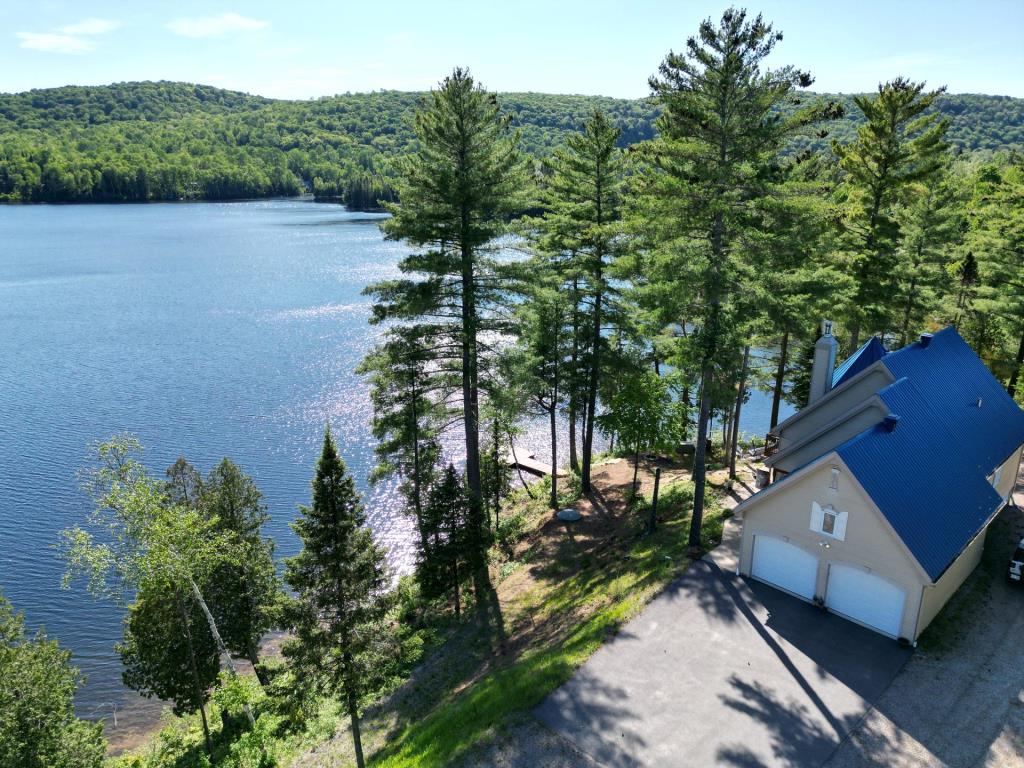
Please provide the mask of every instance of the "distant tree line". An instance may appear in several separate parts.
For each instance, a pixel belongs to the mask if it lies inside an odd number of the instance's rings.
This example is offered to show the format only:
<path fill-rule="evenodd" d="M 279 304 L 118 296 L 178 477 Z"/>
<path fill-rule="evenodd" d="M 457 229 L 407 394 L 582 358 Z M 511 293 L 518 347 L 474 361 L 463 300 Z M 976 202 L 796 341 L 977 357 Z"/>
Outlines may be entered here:
<path fill-rule="evenodd" d="M 312 101 L 277 101 L 205 86 L 170 82 L 144 82 L 97 86 L 73 86 L 0 95 L 0 201 L 51 202 L 117 202 L 128 201 L 255 198 L 310 193 L 323 198 L 340 199 L 354 208 L 374 208 L 393 197 L 393 159 L 414 148 L 413 114 L 425 97 L 420 93 L 386 91 L 328 97 Z M 653 139 L 661 106 L 656 99 L 625 100 L 602 97 L 514 93 L 500 95 L 502 104 L 519 133 L 523 154 L 539 162 L 580 130 L 592 110 L 599 109 L 618 130 L 619 148 Z M 1024 146 L 1024 100 L 998 96 L 942 95 L 931 108 L 952 120 L 947 140 L 958 152 L 991 151 Z M 862 119 L 851 96 L 821 95 L 843 106 L 847 116 L 830 126 L 831 136 L 849 142 Z M 790 139 L 785 152 L 828 149 L 828 141 L 812 133 Z M 799 105 L 780 105 L 779 109 L 794 109 Z"/>

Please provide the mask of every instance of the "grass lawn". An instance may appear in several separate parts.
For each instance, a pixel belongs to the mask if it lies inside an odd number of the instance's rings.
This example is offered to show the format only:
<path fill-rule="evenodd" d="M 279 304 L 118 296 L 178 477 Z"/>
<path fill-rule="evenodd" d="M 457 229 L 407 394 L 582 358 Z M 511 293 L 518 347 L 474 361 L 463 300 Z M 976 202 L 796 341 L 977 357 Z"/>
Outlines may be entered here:
<path fill-rule="evenodd" d="M 556 556 L 564 561 L 557 564 L 532 561 L 539 576 L 527 590 L 508 595 L 505 620 L 511 625 L 529 624 L 518 643 L 523 649 L 440 703 L 424 718 L 413 721 L 387 739 L 389 744 L 374 754 L 370 764 L 382 768 L 450 765 L 533 707 L 564 682 L 610 636 L 689 565 L 686 543 L 689 524 L 689 483 L 663 495 L 658 531 L 647 538 L 639 534 L 643 516 L 640 505 L 628 510 L 622 503 L 616 528 L 620 539 L 577 548 L 558 547 Z M 723 516 L 717 500 L 708 505 L 704 528 L 705 544 L 712 545 L 720 539 Z M 553 578 L 542 577 L 546 568 L 558 574 Z M 502 583 L 497 590 L 503 603 L 505 597 Z M 558 627 L 553 631 L 543 631 L 551 622 Z"/>

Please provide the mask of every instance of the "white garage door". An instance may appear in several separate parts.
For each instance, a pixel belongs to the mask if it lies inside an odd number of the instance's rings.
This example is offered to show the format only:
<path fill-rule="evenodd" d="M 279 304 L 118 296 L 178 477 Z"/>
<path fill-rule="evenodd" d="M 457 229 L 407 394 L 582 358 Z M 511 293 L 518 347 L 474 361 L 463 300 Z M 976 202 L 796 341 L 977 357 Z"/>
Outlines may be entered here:
<path fill-rule="evenodd" d="M 825 606 L 835 612 L 894 638 L 898 638 L 905 599 L 904 591 L 890 582 L 858 568 L 835 564 L 830 564 Z"/>
<path fill-rule="evenodd" d="M 793 544 L 775 538 L 757 535 L 755 538 L 751 573 L 753 577 L 808 600 L 814 598 L 818 564 L 818 558 Z"/>

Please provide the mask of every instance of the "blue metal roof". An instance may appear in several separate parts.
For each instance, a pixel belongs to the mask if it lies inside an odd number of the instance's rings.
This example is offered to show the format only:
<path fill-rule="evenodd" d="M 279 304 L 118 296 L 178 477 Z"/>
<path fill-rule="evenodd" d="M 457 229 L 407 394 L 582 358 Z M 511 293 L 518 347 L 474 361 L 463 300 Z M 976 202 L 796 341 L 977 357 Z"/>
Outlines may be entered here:
<path fill-rule="evenodd" d="M 841 445 L 837 452 L 934 582 L 999 509 L 1003 501 L 986 478 L 1024 442 L 1024 414 L 962 338 L 950 327 L 934 335 L 928 346 L 918 342 L 884 356 L 884 364 L 898 380 L 877 393 L 900 421 L 892 432 L 880 423 Z"/>
<path fill-rule="evenodd" d="M 832 388 L 838 387 L 886 355 L 887 351 L 881 341 L 873 335 L 857 350 L 840 365 L 835 370 L 833 374 Z"/>

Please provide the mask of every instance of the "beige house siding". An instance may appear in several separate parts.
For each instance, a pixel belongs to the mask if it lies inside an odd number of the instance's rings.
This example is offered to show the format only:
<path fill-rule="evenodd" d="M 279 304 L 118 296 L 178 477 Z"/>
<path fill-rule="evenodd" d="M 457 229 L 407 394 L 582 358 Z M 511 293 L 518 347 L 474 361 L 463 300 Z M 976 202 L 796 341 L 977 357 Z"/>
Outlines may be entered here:
<path fill-rule="evenodd" d="M 900 627 L 900 636 L 914 638 L 923 585 L 928 581 L 927 577 L 837 455 L 832 454 L 801 477 L 787 481 L 787 486 L 778 486 L 778 491 L 764 497 L 745 508 L 739 567 L 740 574 L 750 576 L 754 539 L 758 536 L 772 536 L 786 540 L 819 558 L 815 596 L 824 597 L 827 585 L 829 563 L 843 564 L 863 569 L 900 587 L 905 593 L 904 612 Z M 832 504 L 837 510 L 848 512 L 845 540 L 840 542 L 810 529 L 811 506 L 814 501 L 821 505 Z M 838 489 L 833 491 L 830 487 L 832 465 L 839 468 Z"/>
<path fill-rule="evenodd" d="M 882 365 L 877 363 L 858 378 L 829 393 L 822 399 L 800 411 L 777 428 L 780 451 L 813 434 L 874 395 L 886 386 L 894 381 L 894 376 Z"/>
<path fill-rule="evenodd" d="M 1012 492 L 1016 483 L 1022 453 L 1023 445 L 1015 451 L 1007 459 L 1001 467 L 1002 471 L 1000 479 L 1000 483 L 996 486 L 996 490 L 1002 498 L 1008 498 Z"/>
<path fill-rule="evenodd" d="M 777 455 L 768 462 L 774 469 L 789 473 L 806 464 L 880 422 L 888 412 L 880 405 L 871 405 L 861 410 L 853 412 L 846 421 L 836 425 L 793 451 L 793 453 L 782 456 Z"/>
<path fill-rule="evenodd" d="M 987 529 L 982 531 L 960 555 L 934 585 L 924 585 L 921 612 L 916 632 L 918 637 L 981 561 Z"/>

